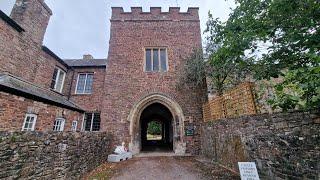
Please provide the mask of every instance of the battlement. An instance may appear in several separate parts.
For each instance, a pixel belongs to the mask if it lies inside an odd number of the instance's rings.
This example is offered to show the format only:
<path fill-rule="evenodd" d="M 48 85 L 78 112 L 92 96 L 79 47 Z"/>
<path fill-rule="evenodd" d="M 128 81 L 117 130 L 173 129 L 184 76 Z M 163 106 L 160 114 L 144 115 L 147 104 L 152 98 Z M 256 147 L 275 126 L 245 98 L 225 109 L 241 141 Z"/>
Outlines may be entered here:
<path fill-rule="evenodd" d="M 124 12 L 123 8 L 121 7 L 112 7 L 112 14 L 111 21 L 181 21 L 199 21 L 199 13 L 198 15 L 199 8 L 195 7 L 189 7 L 187 11 L 188 12 L 180 12 L 180 7 L 171 7 L 169 8 L 169 12 L 163 12 L 161 11 L 161 7 L 150 7 L 150 12 L 144 12 L 142 11 L 142 7 L 131 7 L 131 12 Z"/>

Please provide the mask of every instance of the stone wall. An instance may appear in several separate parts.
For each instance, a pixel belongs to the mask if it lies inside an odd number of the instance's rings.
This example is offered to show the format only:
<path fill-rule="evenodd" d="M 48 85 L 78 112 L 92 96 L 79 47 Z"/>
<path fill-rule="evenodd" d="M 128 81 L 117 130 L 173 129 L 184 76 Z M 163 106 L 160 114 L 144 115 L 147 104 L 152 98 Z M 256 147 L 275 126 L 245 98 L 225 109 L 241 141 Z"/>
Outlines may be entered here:
<path fill-rule="evenodd" d="M 223 165 L 238 171 L 237 162 L 252 161 L 256 163 L 260 177 L 264 179 L 273 179 L 277 178 L 284 179 L 320 179 L 320 119 L 319 112 L 315 113 L 301 112 L 293 112 L 289 113 L 266 114 L 250 116 L 246 116 L 234 119 L 223 119 L 213 122 L 209 122 L 202 125 L 202 154 Z"/>
<path fill-rule="evenodd" d="M 107 159 L 107 155 L 111 152 L 111 136 L 107 133 L 69 133 L 38 133 L 34 132 L 30 133 L 16 132 L 12 133 L 4 132 L 0 132 L 0 179 L 78 179 L 85 173 L 95 168 Z"/>
<path fill-rule="evenodd" d="M 195 127 L 194 136 L 182 137 L 177 137 L 177 139 L 181 139 L 186 142 L 187 153 L 198 154 L 200 145 L 200 123 L 202 120 L 202 103 L 204 102 L 206 90 L 202 91 L 192 87 L 186 87 L 183 89 L 177 89 L 178 82 L 180 73 L 186 61 L 194 49 L 201 48 L 201 38 L 200 23 L 198 13 L 198 9 L 190 8 L 188 12 L 184 13 L 179 12 L 179 8 L 171 8 L 169 12 L 161 12 L 161 8 L 151 8 L 150 12 L 142 12 L 142 8 L 132 8 L 131 12 L 123 12 L 123 8 L 113 8 L 111 22 L 108 63 L 105 79 L 105 95 L 103 99 L 102 122 L 102 127 L 111 131 L 115 134 L 119 135 L 119 144 L 121 141 L 130 142 L 133 136 L 140 132 L 129 132 L 130 128 L 130 123 L 128 119 L 130 113 L 135 107 L 135 106 L 146 98 L 156 95 L 166 97 L 180 106 L 183 112 L 185 122 L 177 125 L 183 126 L 181 130 L 184 131 L 184 127 L 191 126 Z M 168 68 L 168 72 L 148 72 L 144 71 L 145 49 L 149 47 L 165 47 L 167 50 Z M 183 119 L 177 114 L 173 114 L 174 119 Z M 138 123 L 132 121 L 131 127 Z M 137 111 L 143 111 L 143 108 Z"/>

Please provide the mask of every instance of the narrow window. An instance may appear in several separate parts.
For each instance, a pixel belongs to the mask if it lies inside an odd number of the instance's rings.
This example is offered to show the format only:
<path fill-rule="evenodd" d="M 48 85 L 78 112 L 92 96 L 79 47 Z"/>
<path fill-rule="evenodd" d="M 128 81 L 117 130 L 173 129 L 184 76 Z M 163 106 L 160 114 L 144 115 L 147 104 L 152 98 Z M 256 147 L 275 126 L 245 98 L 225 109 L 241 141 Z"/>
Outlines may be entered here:
<path fill-rule="evenodd" d="M 76 94 L 91 94 L 92 92 L 93 78 L 93 74 L 91 73 L 82 73 L 78 75 L 78 77 L 76 89 Z"/>
<path fill-rule="evenodd" d="M 60 93 L 62 92 L 65 76 L 65 72 L 59 68 L 57 66 L 54 70 L 53 76 L 50 88 Z"/>
<path fill-rule="evenodd" d="M 93 114 L 91 113 L 85 113 L 85 121 L 84 126 L 85 124 L 84 130 L 87 131 L 91 131 L 91 123 L 93 118 Z"/>
<path fill-rule="evenodd" d="M 152 62 L 151 53 L 151 49 L 146 49 L 146 68 L 145 66 L 146 70 L 145 68 L 146 71 L 151 71 L 152 69 L 152 65 L 151 60 Z"/>
<path fill-rule="evenodd" d="M 53 130 L 54 131 L 63 131 L 64 130 L 65 120 L 66 119 L 61 118 L 57 118 L 54 123 Z"/>
<path fill-rule="evenodd" d="M 78 122 L 76 120 L 72 122 L 72 124 L 71 131 L 72 131 L 76 132 L 77 130 L 77 124 Z"/>
<path fill-rule="evenodd" d="M 153 71 L 159 71 L 159 49 L 153 49 Z"/>
<path fill-rule="evenodd" d="M 168 67 L 167 56 L 167 50 L 164 48 L 155 48 L 151 49 L 146 49 L 145 60 L 145 71 L 160 72 L 165 72 L 168 70 L 167 65 Z"/>
<path fill-rule="evenodd" d="M 100 129 L 100 113 L 94 113 L 94 115 L 92 123 L 92 131 L 99 131 Z"/>
<path fill-rule="evenodd" d="M 92 93 L 93 78 L 93 74 L 87 74 L 86 83 L 84 92 L 87 93 Z"/>
<path fill-rule="evenodd" d="M 50 85 L 51 89 L 55 89 L 57 74 L 58 76 L 58 68 L 55 68 L 54 71 L 52 79 L 51 86 Z"/>
<path fill-rule="evenodd" d="M 34 131 L 36 121 L 37 117 L 37 115 L 33 114 L 26 114 L 22 128 L 22 131 Z"/>
<path fill-rule="evenodd" d="M 84 130 L 87 131 L 99 131 L 100 129 L 100 124 L 101 120 L 100 117 L 100 113 L 85 113 L 84 126 Z"/>
<path fill-rule="evenodd" d="M 166 49 L 161 49 L 160 52 L 160 58 L 161 64 L 160 62 L 161 66 L 161 71 L 167 71 L 167 58 Z"/>

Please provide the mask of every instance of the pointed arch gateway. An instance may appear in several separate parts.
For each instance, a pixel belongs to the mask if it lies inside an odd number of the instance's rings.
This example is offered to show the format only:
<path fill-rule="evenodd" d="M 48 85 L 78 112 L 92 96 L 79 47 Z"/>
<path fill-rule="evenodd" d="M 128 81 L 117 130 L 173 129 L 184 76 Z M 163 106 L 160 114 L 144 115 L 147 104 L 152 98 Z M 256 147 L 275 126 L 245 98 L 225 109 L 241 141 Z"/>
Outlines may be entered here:
<path fill-rule="evenodd" d="M 170 119 L 172 127 L 172 133 L 171 135 L 173 152 L 176 154 L 185 154 L 186 148 L 186 144 L 184 141 L 184 122 L 185 118 L 182 110 L 179 104 L 170 98 L 162 94 L 152 94 L 143 98 L 133 106 L 128 117 L 128 121 L 130 122 L 130 131 L 129 129 L 131 140 L 129 146 L 130 151 L 136 154 L 140 152 L 142 148 L 142 141 L 143 137 L 141 133 L 141 129 L 142 125 L 141 121 L 141 117 L 144 111 L 153 105 L 159 104 L 163 106 L 168 109 L 171 114 L 172 119 Z"/>

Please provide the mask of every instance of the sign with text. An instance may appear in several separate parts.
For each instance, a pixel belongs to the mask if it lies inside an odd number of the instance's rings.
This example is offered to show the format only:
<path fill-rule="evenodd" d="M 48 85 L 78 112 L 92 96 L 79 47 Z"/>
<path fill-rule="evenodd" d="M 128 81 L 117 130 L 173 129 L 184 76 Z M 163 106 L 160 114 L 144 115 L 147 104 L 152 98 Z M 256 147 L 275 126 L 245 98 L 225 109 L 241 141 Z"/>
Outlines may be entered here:
<path fill-rule="evenodd" d="M 239 169 L 241 178 L 241 180 L 260 180 L 258 174 L 256 166 L 254 162 L 238 162 Z"/>
<path fill-rule="evenodd" d="M 187 136 L 193 136 L 194 134 L 194 126 L 192 125 L 190 125 L 186 127 L 185 134 Z"/>

